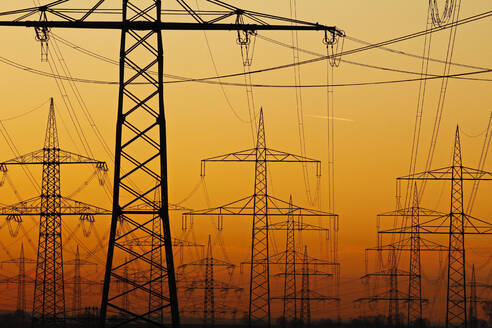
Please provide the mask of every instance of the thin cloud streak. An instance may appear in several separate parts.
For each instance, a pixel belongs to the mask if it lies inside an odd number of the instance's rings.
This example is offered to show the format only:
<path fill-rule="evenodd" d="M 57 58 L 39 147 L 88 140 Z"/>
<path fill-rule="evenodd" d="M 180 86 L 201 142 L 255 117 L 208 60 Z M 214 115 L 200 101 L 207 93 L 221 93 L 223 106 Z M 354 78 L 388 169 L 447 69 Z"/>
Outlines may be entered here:
<path fill-rule="evenodd" d="M 336 117 L 331 117 L 320 115 L 305 115 L 312 118 L 325 119 L 336 120 L 350 122 L 355 122 L 354 120 L 346 118 Z"/>

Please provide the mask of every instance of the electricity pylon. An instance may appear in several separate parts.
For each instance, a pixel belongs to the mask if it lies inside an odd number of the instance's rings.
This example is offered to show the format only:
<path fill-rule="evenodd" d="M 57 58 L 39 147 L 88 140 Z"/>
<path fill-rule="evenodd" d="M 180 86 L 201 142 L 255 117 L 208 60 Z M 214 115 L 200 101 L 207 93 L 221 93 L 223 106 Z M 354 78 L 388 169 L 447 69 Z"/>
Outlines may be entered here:
<path fill-rule="evenodd" d="M 270 325 L 271 318 L 270 307 L 270 276 L 269 267 L 270 263 L 269 248 L 269 233 L 270 217 L 280 216 L 285 217 L 289 215 L 323 217 L 336 217 L 335 214 L 298 207 L 274 197 L 268 194 L 267 185 L 267 165 L 272 162 L 281 163 L 308 163 L 316 165 L 318 176 L 320 172 L 320 161 L 301 156 L 267 148 L 264 123 L 263 110 L 261 109 L 259 115 L 255 148 L 249 149 L 205 159 L 201 161 L 201 175 L 205 176 L 205 163 L 210 162 L 248 162 L 255 163 L 255 172 L 254 191 L 252 195 L 219 207 L 185 213 L 186 216 L 199 215 L 218 215 L 219 226 L 222 226 L 223 215 L 240 215 L 253 217 L 252 230 L 252 240 L 250 264 L 250 279 L 248 320 L 250 325 Z"/>
<path fill-rule="evenodd" d="M 402 218 L 402 224 L 409 226 L 410 234 L 408 238 L 398 234 L 394 243 L 387 245 L 366 249 L 366 255 L 368 251 L 375 250 L 379 252 L 384 251 L 388 251 L 392 252 L 391 258 L 395 261 L 394 266 L 390 271 L 390 290 L 396 290 L 392 286 L 398 278 L 394 276 L 394 271 L 398 266 L 400 252 L 405 251 L 409 252 L 409 272 L 404 274 L 408 277 L 408 294 L 406 294 L 407 304 L 407 327 L 421 327 L 423 315 L 422 308 L 422 304 L 427 301 L 422 296 L 421 271 L 421 251 L 447 251 L 446 247 L 421 237 L 420 232 L 420 219 L 426 217 L 442 217 L 444 213 L 424 208 L 419 205 L 419 195 L 416 182 L 413 187 L 412 206 L 402 209 L 398 209 L 394 211 L 378 214 L 378 218 L 384 217 L 397 218 Z M 393 297 L 390 301 L 390 310 L 396 308 L 398 300 Z M 388 317 L 395 317 L 394 313 Z"/>
<path fill-rule="evenodd" d="M 77 245 L 76 250 L 75 258 L 70 261 L 65 261 L 64 265 L 74 265 L 74 272 L 72 280 L 73 285 L 72 294 L 72 308 L 71 310 L 73 318 L 78 318 L 82 313 L 82 286 L 84 283 L 82 279 L 81 272 L 81 266 L 97 266 L 97 263 L 86 260 L 80 258 L 79 245 Z"/>
<path fill-rule="evenodd" d="M 478 296 L 477 289 L 482 288 L 488 289 L 492 288 L 492 285 L 480 282 L 476 278 L 475 265 L 472 265 L 472 271 L 471 278 L 467 284 L 470 289 L 469 298 L 469 328 L 479 328 L 478 311 L 478 303 L 485 303 L 490 302 L 490 299 L 485 299 Z"/>
<path fill-rule="evenodd" d="M 463 181 L 492 180 L 492 173 L 463 166 L 459 130 L 457 126 L 455 137 L 451 166 L 418 173 L 398 178 L 400 180 L 425 181 L 430 180 L 451 181 L 451 188 L 450 213 L 419 223 L 419 230 L 421 234 L 440 234 L 449 236 L 448 255 L 447 290 L 446 315 L 446 327 L 468 327 L 465 265 L 465 235 L 472 234 L 485 235 L 492 234 L 492 224 L 464 213 L 463 202 Z M 389 229 L 380 233 L 412 234 L 412 227 L 405 226 L 400 228 Z"/>
<path fill-rule="evenodd" d="M 318 30 L 336 37 L 343 37 L 344 33 L 337 28 L 245 10 L 217 0 L 207 1 L 220 10 L 202 12 L 196 11 L 183 0 L 175 1 L 192 22 L 169 22 L 162 19 L 166 12 L 162 10 L 161 0 L 122 0 L 121 21 L 107 21 L 103 18 L 93 19 L 100 13 L 106 13 L 101 6 L 105 2 L 101 0 L 88 9 L 71 8 L 68 12 L 57 6 L 67 1 L 62 0 L 41 6 L 2 13 L 2 18 L 11 20 L 0 21 L 0 26 L 15 26 L 34 27 L 42 49 L 46 49 L 51 28 L 98 29 L 121 30 L 119 67 L 120 71 L 116 134 L 114 182 L 112 217 L 100 318 L 103 327 L 106 323 L 108 308 L 127 313 L 130 318 L 121 325 L 144 321 L 160 326 L 148 316 L 160 310 L 134 307 L 122 309 L 118 304 L 125 295 L 110 290 L 112 280 L 119 281 L 126 266 L 135 263 L 149 264 L 152 260 L 149 254 L 126 248 L 121 243 L 128 235 L 116 236 L 118 225 L 127 222 L 132 228 L 130 237 L 141 235 L 152 235 L 151 225 L 153 220 L 162 220 L 163 235 L 158 237 L 164 248 L 166 261 L 164 265 L 156 264 L 162 276 L 166 277 L 168 284 L 163 300 L 165 307 L 170 307 L 172 325 L 176 327 L 180 324 L 168 210 L 167 149 L 163 87 L 163 49 L 162 30 L 231 30 L 246 34 L 254 31 L 267 30 Z M 158 209 L 137 211 L 128 208 L 141 203 L 152 204 L 151 195 L 157 187 L 161 192 L 161 205 Z M 128 292 L 146 298 L 151 292 L 148 287 L 149 283 L 130 282 L 134 287 Z M 27 20 L 39 14 L 39 20 Z"/>
<path fill-rule="evenodd" d="M 275 276 L 283 277 L 284 282 L 283 293 L 283 297 L 272 297 L 272 300 L 276 299 L 281 300 L 283 306 L 282 310 L 283 326 L 286 327 L 293 322 L 295 325 L 299 317 L 299 313 L 297 305 L 298 301 L 305 299 L 303 297 L 299 298 L 297 288 L 297 276 L 301 275 L 302 279 L 306 279 L 305 275 L 313 275 L 330 277 L 334 274 L 321 272 L 310 268 L 309 264 L 316 262 L 316 265 L 326 265 L 327 263 L 316 260 L 314 261 L 307 257 L 307 252 L 305 252 L 304 257 L 297 251 L 295 234 L 304 231 L 323 231 L 329 234 L 329 229 L 316 226 L 304 223 L 301 216 L 296 221 L 294 215 L 289 213 L 286 221 L 274 223 L 269 226 L 269 231 L 285 231 L 286 235 L 286 242 L 285 251 L 280 253 L 280 257 L 274 257 L 269 264 L 282 264 L 285 270 Z M 294 210 L 291 195 L 289 200 L 290 212 Z M 296 268 L 302 263 L 302 273 Z M 330 267 L 333 264 L 336 268 L 338 263 L 329 263 Z M 339 300 L 332 297 L 331 300 Z"/>
<path fill-rule="evenodd" d="M 78 215 L 85 218 L 93 215 L 110 214 L 107 210 L 70 199 L 62 196 L 61 191 L 60 171 L 61 165 L 74 164 L 87 164 L 94 165 L 99 171 L 107 171 L 107 163 L 60 149 L 54 107 L 53 98 L 51 98 L 47 126 L 43 148 L 7 161 L 0 163 L 0 170 L 7 173 L 7 167 L 14 165 L 42 165 L 42 171 L 41 196 L 0 208 L 0 215 L 15 216 L 20 217 L 24 215 L 40 215 L 37 263 L 32 313 L 33 325 L 48 326 L 63 326 L 65 321 L 65 302 L 62 235 L 62 215 Z"/>
<path fill-rule="evenodd" d="M 186 268 L 193 267 L 204 268 L 203 273 L 203 279 L 195 280 L 192 281 L 184 288 L 189 291 L 199 290 L 203 290 L 203 310 L 202 308 L 203 324 L 206 327 L 211 327 L 215 326 L 217 309 L 222 309 L 219 311 L 223 314 L 228 306 L 224 304 L 217 304 L 216 299 L 216 292 L 221 291 L 228 291 L 241 292 L 242 288 L 233 285 L 228 283 L 219 281 L 214 278 L 216 267 L 222 267 L 226 269 L 231 270 L 235 268 L 234 264 L 218 259 L 213 257 L 213 253 L 211 240 L 211 236 L 209 234 L 208 239 L 206 257 L 193 262 L 187 263 L 179 266 L 178 269 L 184 270 Z M 232 271 L 231 272 L 230 276 L 232 276 Z"/>
<path fill-rule="evenodd" d="M 15 263 L 18 267 L 18 274 L 13 277 L 0 280 L 1 283 L 9 283 L 13 282 L 17 284 L 17 302 L 16 311 L 23 316 L 27 311 L 26 296 L 26 292 L 25 285 L 29 283 L 34 283 L 34 280 L 27 276 L 25 268 L 26 263 L 33 264 L 37 262 L 33 259 L 25 258 L 23 243 L 21 245 L 20 254 L 18 258 L 11 259 L 2 261 L 0 263 Z"/>
<path fill-rule="evenodd" d="M 164 315 L 163 300 L 160 295 L 164 292 L 164 277 L 161 276 L 158 268 L 156 268 L 154 263 L 163 263 L 162 250 L 162 244 L 160 248 L 155 236 L 144 236 L 143 237 L 130 239 L 122 243 L 128 247 L 145 247 L 150 250 L 153 261 L 148 271 L 148 278 L 151 283 L 149 284 L 149 288 L 153 293 L 149 293 L 148 302 L 149 311 L 152 309 L 159 308 L 161 309 L 148 315 L 152 320 L 164 324 Z M 179 251 L 181 262 L 183 258 L 184 248 L 200 248 L 203 254 L 204 245 L 197 243 L 175 238 L 172 238 L 172 243 L 173 249 Z M 160 221 L 155 220 L 152 226 L 152 230 L 156 236 L 159 236 L 161 230 Z M 181 211 L 186 209 L 179 207 L 169 207 L 169 211 L 176 210 Z"/>

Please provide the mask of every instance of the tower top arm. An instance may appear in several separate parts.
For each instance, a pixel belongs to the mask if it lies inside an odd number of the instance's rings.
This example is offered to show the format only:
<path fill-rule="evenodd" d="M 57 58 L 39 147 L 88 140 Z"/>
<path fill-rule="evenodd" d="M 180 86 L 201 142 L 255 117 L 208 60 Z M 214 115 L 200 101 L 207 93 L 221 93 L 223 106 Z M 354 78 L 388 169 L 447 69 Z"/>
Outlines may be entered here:
<path fill-rule="evenodd" d="M 452 172 L 454 167 L 452 166 L 441 168 L 413 174 L 397 178 L 397 180 L 453 180 Z M 462 166 L 462 180 L 492 180 L 492 172 L 485 171 L 477 169 Z"/>
<path fill-rule="evenodd" d="M 102 208 L 78 201 L 65 197 L 61 197 L 61 215 L 107 215 L 111 214 L 111 211 Z M 41 203 L 42 199 L 38 196 L 33 198 L 10 205 L 0 207 L 0 216 L 9 215 L 33 215 L 37 216 L 42 215 Z"/>
<path fill-rule="evenodd" d="M 207 0 L 202 2 L 210 6 L 210 10 L 199 10 L 187 4 L 186 0 L 176 0 L 182 9 L 176 10 L 161 10 L 161 18 L 157 21 L 152 21 L 145 16 L 131 17 L 125 22 L 108 20 L 105 18 L 117 15 L 122 17 L 122 9 L 104 8 L 105 0 L 100 0 L 89 8 L 64 8 L 59 5 L 68 3 L 68 0 L 58 0 L 45 5 L 2 12 L 0 14 L 0 26 L 19 26 L 39 28 L 69 28 L 102 29 L 155 30 L 223 30 L 252 32 L 262 30 L 288 30 L 323 31 L 328 32 L 334 36 L 341 37 L 345 36 L 344 32 L 336 27 L 324 25 L 317 22 L 311 22 L 283 17 L 244 9 L 216 0 Z M 170 21 L 168 17 L 174 18 L 178 16 L 186 18 L 182 21 Z"/>
<path fill-rule="evenodd" d="M 60 162 L 54 164 L 94 164 L 99 169 L 103 171 L 107 171 L 108 169 L 106 162 L 97 160 L 86 156 L 59 149 L 56 149 L 59 153 Z M 29 165 L 33 164 L 40 165 L 44 164 L 44 155 L 45 149 L 41 149 L 8 160 L 0 163 L 0 171 L 7 172 L 7 166 L 14 165 Z"/>
<path fill-rule="evenodd" d="M 321 161 L 311 158 L 295 154 L 285 152 L 268 148 L 265 149 L 266 162 L 289 163 L 311 163 L 316 165 L 316 175 L 320 177 L 321 171 Z M 248 162 L 252 163 L 256 162 L 256 157 L 257 149 L 254 148 L 244 150 L 206 158 L 201 160 L 201 176 L 205 176 L 205 167 L 207 162 Z"/>

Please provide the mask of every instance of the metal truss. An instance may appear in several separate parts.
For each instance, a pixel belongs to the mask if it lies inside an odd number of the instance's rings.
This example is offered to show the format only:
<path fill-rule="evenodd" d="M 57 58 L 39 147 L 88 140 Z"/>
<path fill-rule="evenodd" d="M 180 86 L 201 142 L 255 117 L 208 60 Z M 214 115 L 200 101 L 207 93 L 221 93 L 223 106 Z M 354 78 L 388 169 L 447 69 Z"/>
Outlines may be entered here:
<path fill-rule="evenodd" d="M 202 161 L 202 176 L 205 171 L 205 163 L 222 161 L 229 162 L 250 162 L 255 163 L 255 179 L 253 195 L 225 205 L 208 209 L 189 212 L 183 214 L 188 216 L 201 215 L 217 215 L 219 221 L 218 226 L 222 228 L 222 220 L 224 215 L 243 215 L 253 217 L 252 238 L 250 281 L 249 325 L 270 325 L 270 276 L 269 269 L 270 259 L 268 242 L 270 225 L 270 217 L 281 216 L 301 216 L 338 217 L 334 214 L 295 206 L 291 203 L 283 201 L 268 194 L 267 187 L 267 162 L 288 162 L 293 163 L 301 161 L 305 163 L 311 163 L 320 166 L 320 161 L 301 156 L 278 151 L 267 148 L 264 123 L 263 109 L 260 109 L 259 119 L 257 129 L 256 147 L 252 149 L 209 158 Z M 282 231 L 286 226 L 280 227 Z"/>
<path fill-rule="evenodd" d="M 231 284 L 215 280 L 214 275 L 214 269 L 217 267 L 222 267 L 228 270 L 233 270 L 236 266 L 231 263 L 214 258 L 213 255 L 211 239 L 209 234 L 208 240 L 206 257 L 196 261 L 179 266 L 178 269 L 183 269 L 190 267 L 204 267 L 203 279 L 191 281 L 186 288 L 187 291 L 204 290 L 203 299 L 203 325 L 206 327 L 211 327 L 215 326 L 216 316 L 216 302 L 215 291 L 230 291 L 241 292 L 243 289 L 239 287 L 231 285 Z"/>
<path fill-rule="evenodd" d="M 34 326 L 63 326 L 65 322 L 65 295 L 63 269 L 61 216 L 65 214 L 78 215 L 84 218 L 88 216 L 103 214 L 109 214 L 106 210 L 67 198 L 61 197 L 60 168 L 62 164 L 93 164 L 97 170 L 106 171 L 107 167 L 105 163 L 91 158 L 69 152 L 60 149 L 53 98 L 51 98 L 45 137 L 43 149 L 0 163 L 0 167 L 3 172 L 7 172 L 7 167 L 11 165 L 43 165 L 41 188 L 41 196 L 22 202 L 1 208 L 0 215 L 7 216 L 7 220 L 15 220 L 19 225 L 22 220 L 22 215 L 40 215 L 38 248 L 32 317 Z"/>
<path fill-rule="evenodd" d="M 400 180 L 409 180 L 413 181 L 426 180 L 445 180 L 451 182 L 451 193 L 450 210 L 448 214 L 421 222 L 415 227 L 409 226 L 383 231 L 379 233 L 389 233 L 412 234 L 417 227 L 420 234 L 441 234 L 449 236 L 448 253 L 446 327 L 467 327 L 467 308 L 465 264 L 465 235 L 472 234 L 487 235 L 492 233 L 492 224 L 484 220 L 478 219 L 464 213 L 463 202 L 463 181 L 492 180 L 492 173 L 463 166 L 459 130 L 457 126 L 451 166 L 398 178 Z"/>
<path fill-rule="evenodd" d="M 161 0 L 123 0 L 121 9 L 102 8 L 105 2 L 100 0 L 87 9 L 61 8 L 69 0 L 59 0 L 45 5 L 0 13 L 0 26 L 15 26 L 34 27 L 42 46 L 47 47 L 51 28 L 91 29 L 116 29 L 121 31 L 120 56 L 120 77 L 116 131 L 115 166 L 112 217 L 100 319 L 103 327 L 107 322 L 109 310 L 127 315 L 125 319 L 114 318 L 113 324 L 120 326 L 145 323 L 163 326 L 150 318 L 151 314 L 169 308 L 171 322 L 176 328 L 179 324 L 179 317 L 168 209 L 166 137 L 163 89 L 163 57 L 162 30 L 227 30 L 249 32 L 264 30 L 319 30 L 337 37 L 343 37 L 345 33 L 335 27 L 285 18 L 242 9 L 217 0 L 206 1 L 216 10 L 197 11 L 184 0 L 175 0 L 182 10 L 171 12 L 162 11 Z M 124 279 L 124 272 L 130 266 L 155 265 L 160 273 L 158 279 L 165 278 L 168 284 L 164 295 L 157 295 L 149 288 L 151 281 L 141 282 Z M 154 263 L 151 257 L 152 251 L 140 251 L 124 245 L 124 240 L 142 235 L 150 235 L 156 238 L 158 247 L 164 247 L 165 264 Z M 130 309 L 120 304 L 129 294 L 146 298 L 150 294 L 162 298 L 164 305 L 153 309 L 143 308 L 133 305 Z M 269 311 L 265 307 L 266 290 L 262 282 L 252 288 L 262 304 L 252 310 L 253 318 L 269 321 Z M 157 188 L 161 195 L 160 207 L 149 210 L 136 210 L 131 208 L 140 204 L 152 205 L 151 195 Z M 111 281 L 127 281 L 132 288 L 123 293 L 111 289 Z M 162 235 L 153 234 L 152 227 L 154 220 L 162 220 Z M 189 21 L 174 22 L 167 19 L 171 14 L 180 14 Z M 121 14 L 122 21 L 108 21 L 104 19 L 106 14 Z M 117 235 L 117 226 L 125 224 L 131 228 L 124 234 Z M 262 269 L 254 273 L 264 281 L 269 275 Z M 256 210 L 261 211 L 266 203 L 255 203 Z M 267 240 L 264 233 L 257 241 L 263 245 Z M 260 250 L 259 256 L 264 256 L 264 250 Z M 129 183 L 137 180 L 136 185 Z"/>
<path fill-rule="evenodd" d="M 65 301 L 64 278 L 62 247 L 62 225 L 61 216 L 65 214 L 78 215 L 83 219 L 93 215 L 110 214 L 107 210 L 69 199 L 61 197 L 60 169 L 62 164 L 93 164 L 97 170 L 106 171 L 107 167 L 104 162 L 65 151 L 60 149 L 54 107 L 53 98 L 51 98 L 48 119 L 43 149 L 0 163 L 1 170 L 7 173 L 7 167 L 11 165 L 42 165 L 42 173 L 41 196 L 22 202 L 1 208 L 0 215 L 7 216 L 7 220 L 15 220 L 19 225 L 22 220 L 21 215 L 40 215 L 38 247 L 32 318 L 34 326 L 47 326 L 51 327 L 64 326 L 65 322 Z"/>

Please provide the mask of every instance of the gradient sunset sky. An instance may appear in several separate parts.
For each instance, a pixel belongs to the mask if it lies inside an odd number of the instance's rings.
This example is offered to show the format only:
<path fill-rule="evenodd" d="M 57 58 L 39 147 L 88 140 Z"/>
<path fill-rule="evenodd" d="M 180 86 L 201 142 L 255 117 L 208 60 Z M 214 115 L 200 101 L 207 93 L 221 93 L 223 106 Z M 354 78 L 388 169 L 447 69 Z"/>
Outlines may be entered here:
<path fill-rule="evenodd" d="M 408 174 L 412 136 L 416 110 L 419 81 L 392 84 L 361 86 L 339 86 L 334 88 L 335 118 L 335 212 L 340 215 L 340 252 L 343 314 L 349 316 L 358 314 L 351 301 L 364 295 L 365 290 L 358 279 L 365 271 L 364 249 L 376 245 L 376 214 L 395 209 L 395 178 Z M 194 209 L 217 206 L 253 194 L 254 164 L 210 164 L 204 183 L 200 177 L 200 159 L 252 147 L 245 87 L 233 86 L 189 82 L 164 85 L 168 140 L 170 201 Z M 40 62 L 40 44 L 36 42 L 33 29 L 1 27 L 0 82 L 1 97 L 0 120 L 21 154 L 42 148 L 50 97 L 54 97 L 61 148 L 85 154 L 78 135 L 74 131 L 71 117 L 54 79 L 4 64 L 6 59 L 40 71 L 50 72 L 50 63 Z M 425 30 L 428 1 L 370 1 L 354 0 L 338 1 L 313 0 L 296 2 L 298 19 L 338 26 L 349 37 L 373 43 Z M 449 166 L 456 125 L 460 126 L 464 166 L 474 167 L 478 164 L 492 107 L 491 73 L 472 76 L 485 80 L 450 79 L 433 167 Z M 243 71 L 240 51 L 235 32 L 171 32 L 164 32 L 165 73 L 193 78 L 236 73 Z M 264 110 L 267 143 L 269 147 L 292 153 L 300 153 L 295 91 L 291 88 L 254 88 L 256 111 Z M 304 88 L 302 93 L 307 156 L 322 160 L 323 174 L 321 185 L 322 209 L 327 209 L 327 146 L 326 88 Z M 492 64 L 492 20 L 488 18 L 458 27 L 452 62 L 488 69 Z M 116 84 L 76 83 L 84 101 L 109 148 L 113 152 L 118 88 Z M 99 81 L 118 81 L 118 66 L 95 58 L 59 42 L 50 44 L 52 51 L 58 46 L 73 77 Z M 53 36 L 116 61 L 118 60 L 120 35 L 118 31 L 72 30 L 53 29 Z M 301 165 L 271 164 L 270 168 L 269 193 L 287 201 L 292 194 L 295 204 L 306 207 L 314 207 L 307 201 Z M 94 179 L 82 191 L 77 190 L 93 173 L 89 167 L 82 169 L 62 169 L 62 191 L 66 195 L 107 208 L 111 206 L 110 199 Z M 222 236 L 228 256 L 236 263 L 248 259 L 251 234 L 250 220 L 240 217 L 226 219 Z M 413 79 L 419 75 L 397 73 L 344 62 L 334 70 L 334 84 Z M 421 59 L 379 49 L 374 49 L 343 57 L 348 61 L 387 68 L 420 72 Z M 423 170 L 436 110 L 441 80 L 428 80 L 417 171 Z M 257 37 L 252 70 L 292 63 L 292 50 Z M 21 169 L 10 169 L 9 180 L 0 189 L 1 203 L 7 204 L 38 195 Z M 37 237 L 36 220 L 25 219 L 24 227 L 33 241 L 32 246 L 23 233 L 11 238 L 6 225 L 0 232 L 5 247 L 0 250 L 0 259 L 9 258 L 4 249 L 17 256 L 23 238 L 27 256 L 34 259 Z M 491 276 L 489 239 L 485 237 L 469 237 L 467 262 L 478 266 L 480 279 L 486 281 Z M 189 238 L 205 244 L 208 233 L 217 238 L 215 223 L 211 218 L 196 218 L 193 232 L 181 231 L 181 216 L 172 213 L 172 229 L 176 237 Z M 109 162 L 108 181 L 112 182 L 112 159 L 105 151 L 69 88 L 67 93 L 96 158 Z M 424 207 L 449 212 L 449 183 L 430 182 L 422 201 Z M 228 1 L 235 6 L 282 16 L 290 16 L 289 1 Z M 482 182 L 472 215 L 492 221 L 492 183 Z M 81 252 L 85 257 L 89 249 L 96 249 L 97 268 L 88 268 L 92 280 L 102 276 L 106 247 L 99 247 L 94 234 L 86 240 L 80 231 L 75 239 L 87 245 Z M 252 75 L 253 84 L 294 84 L 293 68 Z M 327 61 L 301 66 L 302 84 L 326 84 Z M 299 32 L 299 47 L 322 55 L 326 53 L 320 32 Z M 430 57 L 443 60 L 446 54 L 449 30 L 433 33 Z M 491 10 L 491 2 L 487 0 L 462 1 L 460 17 L 464 18 Z M 387 46 L 392 49 L 419 56 L 423 50 L 423 37 Z M 438 276 L 439 262 L 425 253 L 423 263 L 427 277 L 423 284 L 428 287 Z M 322 248 L 326 243 L 318 233 L 303 235 L 302 243 L 312 246 L 311 256 L 323 256 Z M 0 4 L 0 11 L 33 6 L 31 0 L 18 0 Z M 290 44 L 291 32 L 260 32 L 259 35 Z M 105 243 L 110 217 L 100 217 L 96 223 L 97 232 Z M 1 161 L 15 157 L 4 138 L 0 138 Z M 15 307 L 15 293 L 0 297 L 0 308 Z M 429 74 L 443 74 L 443 63 L 430 62 Z M 72 240 L 66 245 L 65 258 L 72 260 L 76 243 Z M 343 50 L 355 49 L 363 45 L 346 38 Z M 63 232 L 65 239 L 79 223 L 74 218 Z M 476 69 L 453 66 L 450 74 L 469 72 Z M 106 8 L 120 8 L 120 1 L 107 0 Z M 15 268 L 3 265 L 2 273 L 7 276 L 15 273 Z M 84 0 L 65 5 L 80 8 L 89 7 Z M 429 288 L 429 298 L 435 297 L 439 304 L 440 291 Z M 282 250 L 284 237 L 279 237 L 274 246 Z M 244 83 L 243 76 L 222 81 Z M 164 8 L 177 8 L 173 1 L 165 1 Z M 484 169 L 492 171 L 492 161 L 489 156 Z M 310 184 L 315 187 L 314 170 L 310 170 Z M 471 184 L 465 184 L 465 203 L 471 188 Z M 300 60 L 316 57 L 300 52 Z M 196 258 L 197 253 L 185 255 L 184 261 Z M 205 2 L 198 1 L 199 8 L 211 8 Z M 35 177 L 40 177 L 40 167 L 32 170 Z"/>

